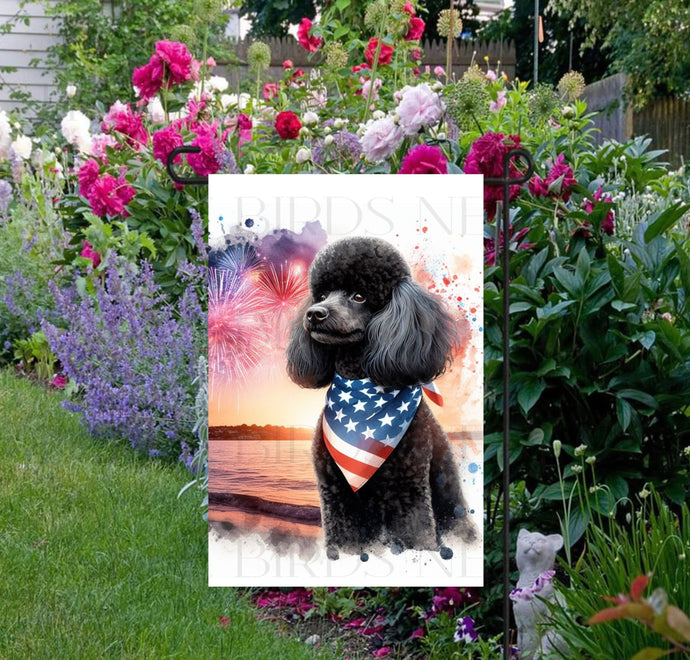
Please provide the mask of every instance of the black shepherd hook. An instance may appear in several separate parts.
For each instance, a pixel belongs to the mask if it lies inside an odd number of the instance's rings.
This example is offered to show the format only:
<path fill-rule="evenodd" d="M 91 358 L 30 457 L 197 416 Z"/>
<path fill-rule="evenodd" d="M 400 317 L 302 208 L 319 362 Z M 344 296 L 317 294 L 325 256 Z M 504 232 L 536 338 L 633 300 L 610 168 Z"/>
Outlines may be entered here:
<path fill-rule="evenodd" d="M 183 153 L 201 153 L 201 147 L 184 145 L 173 148 L 168 155 L 166 162 L 166 168 L 169 175 L 174 182 L 182 184 L 195 185 L 208 185 L 208 177 L 201 177 L 197 176 L 193 177 L 182 177 L 177 174 L 173 166 L 175 157 Z"/>
<path fill-rule="evenodd" d="M 510 242 L 510 221 L 509 208 L 510 186 L 522 184 L 529 180 L 534 172 L 534 162 L 530 153 L 523 148 L 513 148 L 504 155 L 502 178 L 484 178 L 484 185 L 503 186 L 503 247 L 502 256 L 503 278 L 503 511 L 504 517 L 503 536 L 504 552 L 503 583 L 504 593 L 503 608 L 504 624 L 503 647 L 505 660 L 511 659 L 510 631 L 510 549 L 510 453 L 509 449 L 510 439 L 510 410 L 509 399 L 510 381 L 509 318 L 510 296 L 509 292 L 510 280 L 509 266 Z M 521 159 L 526 163 L 526 171 L 515 179 L 510 177 L 511 161 L 516 158 Z M 500 249 L 500 231 L 496 241 L 497 249 Z"/>

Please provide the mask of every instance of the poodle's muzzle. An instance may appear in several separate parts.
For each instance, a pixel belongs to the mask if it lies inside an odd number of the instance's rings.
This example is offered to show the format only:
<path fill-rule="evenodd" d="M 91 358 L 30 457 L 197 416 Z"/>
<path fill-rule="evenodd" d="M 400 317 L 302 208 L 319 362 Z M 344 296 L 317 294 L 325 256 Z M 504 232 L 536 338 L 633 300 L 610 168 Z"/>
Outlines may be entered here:
<path fill-rule="evenodd" d="M 366 299 L 360 294 L 349 294 L 344 291 L 335 291 L 323 296 L 306 310 L 303 320 L 303 326 L 313 340 L 323 344 L 342 345 L 353 344 L 364 341 L 367 324 L 373 315 L 366 305 Z"/>

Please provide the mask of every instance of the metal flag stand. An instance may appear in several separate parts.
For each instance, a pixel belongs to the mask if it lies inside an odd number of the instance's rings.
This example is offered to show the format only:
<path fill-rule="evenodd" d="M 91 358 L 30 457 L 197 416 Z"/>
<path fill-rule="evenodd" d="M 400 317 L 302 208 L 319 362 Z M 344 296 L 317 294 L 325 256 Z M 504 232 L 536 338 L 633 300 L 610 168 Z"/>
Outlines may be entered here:
<path fill-rule="evenodd" d="M 503 611 L 504 623 L 503 646 L 504 659 L 509 660 L 512 656 L 510 640 L 510 615 L 511 611 L 510 588 L 510 464 L 509 456 L 510 430 L 510 339 L 509 335 L 510 279 L 509 265 L 510 261 L 510 214 L 509 209 L 510 187 L 514 185 L 522 185 L 530 179 L 534 171 L 534 164 L 531 154 L 523 148 L 514 148 L 504 155 L 502 178 L 484 178 L 484 185 L 503 186 L 502 216 L 503 224 L 502 274 L 503 278 L 503 592 Z M 516 157 L 526 162 L 526 172 L 516 178 L 510 178 L 510 164 Z M 500 250 L 500 231 L 497 227 L 496 247 Z"/>
<path fill-rule="evenodd" d="M 510 660 L 512 655 L 510 641 L 510 550 L 510 467 L 509 463 L 510 421 L 509 413 L 510 409 L 510 340 L 509 336 L 510 278 L 509 266 L 510 262 L 510 217 L 509 206 L 511 186 L 524 184 L 530 179 L 534 171 L 534 162 L 530 153 L 523 148 L 513 148 L 503 156 L 503 178 L 484 178 L 484 185 L 503 187 L 502 219 L 503 247 L 502 253 L 503 285 L 503 519 L 503 608 L 504 624 L 503 647 L 505 660 Z M 208 177 L 181 177 L 175 172 L 174 161 L 177 156 L 184 153 L 198 153 L 202 150 L 198 147 L 185 145 L 174 148 L 168 155 L 166 166 L 167 172 L 173 181 L 179 184 L 208 185 Z M 522 159 L 526 165 L 526 171 L 517 178 L 510 178 L 510 164 L 515 159 Z M 497 226 L 496 247 L 500 250 L 500 231 Z"/>

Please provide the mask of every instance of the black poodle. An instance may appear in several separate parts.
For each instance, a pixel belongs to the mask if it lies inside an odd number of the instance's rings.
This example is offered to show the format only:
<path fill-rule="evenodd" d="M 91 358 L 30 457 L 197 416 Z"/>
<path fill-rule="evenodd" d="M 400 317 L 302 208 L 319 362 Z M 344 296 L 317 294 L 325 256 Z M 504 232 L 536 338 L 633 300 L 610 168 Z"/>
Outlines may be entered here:
<path fill-rule="evenodd" d="M 456 342 L 455 324 L 441 302 L 411 279 L 410 269 L 400 253 L 389 243 L 376 238 L 358 237 L 335 241 L 317 254 L 309 272 L 310 296 L 292 328 L 287 354 L 287 370 L 291 379 L 303 388 L 330 387 L 323 414 L 319 418 L 313 439 L 313 455 L 321 503 L 322 521 L 328 558 L 337 559 L 341 550 L 368 558 L 365 549 L 382 542 L 397 554 L 408 548 L 440 550 L 443 558 L 451 558 L 452 551 L 441 544 L 442 533 L 453 530 L 467 543 L 478 537 L 461 490 L 456 460 L 445 433 L 421 395 L 420 386 L 444 373 Z"/>

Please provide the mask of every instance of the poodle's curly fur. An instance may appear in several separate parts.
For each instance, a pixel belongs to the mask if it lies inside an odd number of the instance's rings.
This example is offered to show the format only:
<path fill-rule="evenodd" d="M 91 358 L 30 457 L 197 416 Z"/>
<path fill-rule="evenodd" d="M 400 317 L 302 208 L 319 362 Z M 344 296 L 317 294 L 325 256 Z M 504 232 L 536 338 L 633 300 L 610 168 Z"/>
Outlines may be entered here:
<path fill-rule="evenodd" d="M 293 325 L 287 352 L 287 370 L 292 380 L 302 387 L 316 388 L 328 386 L 336 372 L 348 379 L 370 378 L 377 385 L 400 388 L 431 381 L 445 371 L 456 343 L 455 324 L 439 300 L 411 279 L 410 268 L 395 247 L 380 239 L 359 237 L 337 240 L 318 253 L 309 271 L 310 296 Z M 323 442 L 321 415 L 313 439 L 313 457 L 321 502 L 322 521 L 328 556 L 335 560 L 341 551 L 361 554 L 381 542 L 397 553 L 410 548 L 439 550 L 445 559 L 453 555 L 450 549 L 442 545 L 442 533 L 452 531 L 469 543 L 478 537 L 462 493 L 456 462 L 449 440 L 423 399 L 411 424 L 393 453 L 362 488 L 354 493 Z"/>

